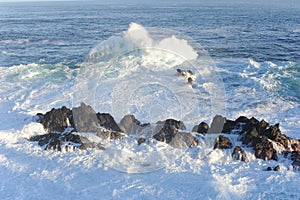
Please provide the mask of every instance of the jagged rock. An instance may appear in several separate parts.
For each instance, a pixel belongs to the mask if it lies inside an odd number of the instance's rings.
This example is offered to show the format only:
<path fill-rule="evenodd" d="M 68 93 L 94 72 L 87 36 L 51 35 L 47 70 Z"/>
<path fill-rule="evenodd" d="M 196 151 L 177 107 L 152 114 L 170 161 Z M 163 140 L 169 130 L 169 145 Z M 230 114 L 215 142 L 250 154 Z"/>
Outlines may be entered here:
<path fill-rule="evenodd" d="M 146 141 L 144 137 L 140 137 L 142 138 L 139 138 L 137 142 L 138 142 L 138 146 L 139 145 L 143 143 Z"/>
<path fill-rule="evenodd" d="M 171 140 L 169 144 L 173 147 L 175 148 L 190 147 L 197 146 L 198 144 L 198 139 L 194 136 L 191 133 L 187 132 L 178 131 L 174 138 Z"/>
<path fill-rule="evenodd" d="M 98 136 L 104 139 L 109 139 L 114 140 L 121 139 L 124 135 L 120 132 L 114 131 L 107 129 L 103 128 L 97 133 L 97 137 Z"/>
<path fill-rule="evenodd" d="M 238 160 L 246 162 L 250 160 L 247 158 L 247 154 L 246 153 L 240 146 L 236 146 L 233 151 L 231 155 L 234 160 Z"/>
<path fill-rule="evenodd" d="M 164 124 L 162 129 L 157 133 L 153 136 L 153 138 L 159 141 L 169 143 L 172 141 L 178 132 L 178 129 L 185 130 L 186 128 L 183 122 L 172 119 L 167 119 Z"/>
<path fill-rule="evenodd" d="M 79 148 L 84 144 L 83 141 L 83 140 L 88 141 L 88 139 L 81 136 L 70 133 L 47 133 L 49 134 L 39 135 L 33 136 L 29 138 L 29 141 L 37 141 L 40 146 L 44 146 L 45 151 L 46 150 L 50 150 L 51 149 L 61 151 L 62 149 L 63 144 L 66 143 L 66 145 L 72 146 L 78 148 Z"/>
<path fill-rule="evenodd" d="M 252 117 L 253 118 L 249 119 L 248 118 L 244 116 L 240 116 L 239 118 L 235 120 L 235 127 L 239 127 L 238 132 L 236 133 L 241 134 L 245 134 L 243 133 L 251 131 L 258 126 L 259 122 L 256 118 Z"/>
<path fill-rule="evenodd" d="M 139 120 L 136 119 L 134 115 L 125 115 L 121 120 L 119 126 L 122 131 L 129 135 L 136 134 L 138 134 L 142 132 L 144 128 L 150 125 L 149 123 L 145 124 L 141 124 Z"/>
<path fill-rule="evenodd" d="M 255 157 L 258 158 L 266 160 L 270 160 L 272 159 L 277 161 L 278 159 L 277 151 L 275 150 L 271 141 L 270 141 L 266 138 L 262 138 L 254 147 L 255 153 Z"/>
<path fill-rule="evenodd" d="M 212 123 L 211 124 L 210 128 L 209 128 L 207 133 L 221 133 L 223 129 L 225 121 L 226 121 L 226 117 L 225 119 L 224 117 L 220 115 L 216 115 L 213 119 Z"/>
<path fill-rule="evenodd" d="M 196 133 L 206 134 L 208 132 L 209 126 L 207 123 L 203 122 L 200 123 L 200 124 L 193 127 L 192 132 L 198 132 Z"/>
<path fill-rule="evenodd" d="M 108 113 L 97 113 L 97 117 L 99 121 L 100 125 L 101 126 L 106 128 L 107 129 L 118 132 L 121 132 L 121 130 L 117 124 L 112 116 Z"/>
<path fill-rule="evenodd" d="M 232 148 L 232 143 L 229 138 L 225 137 L 221 135 L 219 136 L 215 139 L 214 145 L 214 149 L 218 148 L 219 149 L 227 149 Z"/>
<path fill-rule="evenodd" d="M 75 128 L 72 113 L 72 111 L 64 106 L 61 108 L 57 109 L 53 108 L 52 110 L 48 112 L 44 115 L 39 114 L 40 122 L 44 127 L 47 132 L 63 132 L 66 128 L 71 127 Z"/>
<path fill-rule="evenodd" d="M 97 117 L 96 113 L 91 106 L 87 106 L 86 104 L 82 103 L 81 104 L 81 105 L 72 109 L 74 123 L 75 125 L 76 131 L 81 132 L 95 132 L 99 131 L 100 127 L 99 121 Z"/>

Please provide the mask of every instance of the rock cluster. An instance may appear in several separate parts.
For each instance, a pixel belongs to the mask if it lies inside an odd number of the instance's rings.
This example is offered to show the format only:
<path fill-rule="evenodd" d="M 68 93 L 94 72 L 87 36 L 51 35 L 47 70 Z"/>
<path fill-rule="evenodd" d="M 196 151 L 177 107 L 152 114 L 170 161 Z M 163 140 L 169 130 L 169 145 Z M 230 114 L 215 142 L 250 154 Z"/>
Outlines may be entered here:
<path fill-rule="evenodd" d="M 160 121 L 153 125 L 149 124 L 143 124 L 132 115 L 125 115 L 118 125 L 113 117 L 108 113 L 96 113 L 91 106 L 86 105 L 83 103 L 78 107 L 71 109 L 64 107 L 56 109 L 54 108 L 50 111 L 44 114 L 38 114 L 38 122 L 40 122 L 48 133 L 44 135 L 33 136 L 28 140 L 33 141 L 37 141 L 39 145 L 44 147 L 44 149 L 63 150 L 61 149 L 77 148 L 81 149 L 92 148 L 104 149 L 101 145 L 90 141 L 87 138 L 77 135 L 76 132 L 95 132 L 100 138 L 114 140 L 121 139 L 126 135 L 131 135 L 138 136 L 137 145 L 147 142 L 150 136 L 157 141 L 164 142 L 176 148 L 197 146 L 199 141 L 196 135 L 217 134 L 214 143 L 213 149 L 232 149 L 232 159 L 246 162 L 249 161 L 247 154 L 243 147 L 252 148 L 256 158 L 267 160 L 278 160 L 278 155 L 283 155 L 291 160 L 295 169 L 300 169 L 300 142 L 281 133 L 279 124 L 271 125 L 264 120 L 260 121 L 253 117 L 249 118 L 241 116 L 234 120 L 229 120 L 222 116 L 218 115 L 213 119 L 210 126 L 205 122 L 201 122 L 192 129 L 192 132 L 187 131 L 183 122 L 173 119 L 168 119 L 164 121 Z M 243 146 L 234 146 L 227 134 L 233 134 L 238 135 L 238 140 Z"/>

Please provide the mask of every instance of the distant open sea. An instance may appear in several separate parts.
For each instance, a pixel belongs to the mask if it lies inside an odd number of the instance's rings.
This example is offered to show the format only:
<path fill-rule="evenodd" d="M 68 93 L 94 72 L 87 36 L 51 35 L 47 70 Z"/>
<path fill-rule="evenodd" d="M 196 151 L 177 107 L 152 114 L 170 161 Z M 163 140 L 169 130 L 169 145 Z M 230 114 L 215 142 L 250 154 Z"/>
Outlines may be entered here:
<path fill-rule="evenodd" d="M 31 113 L 35 111 L 39 111 L 64 104 L 69 88 L 76 77 L 76 71 L 78 67 L 85 59 L 91 49 L 101 42 L 116 34 L 127 30 L 130 23 L 134 22 L 146 27 L 153 27 L 171 29 L 191 38 L 203 47 L 216 63 L 217 69 L 223 80 L 226 93 L 227 111 L 227 117 L 234 118 L 240 115 L 253 116 L 266 119 L 272 122 L 280 122 L 286 133 L 295 136 L 300 129 L 300 14 L 300 3 L 296 1 L 251 1 L 225 1 L 221 2 L 204 0 L 184 3 L 178 1 L 150 2 L 143 1 L 139 3 L 127 1 L 107 3 L 91 2 L 21 2 L 0 3 L 0 112 L 4 115 L 11 113 Z"/>

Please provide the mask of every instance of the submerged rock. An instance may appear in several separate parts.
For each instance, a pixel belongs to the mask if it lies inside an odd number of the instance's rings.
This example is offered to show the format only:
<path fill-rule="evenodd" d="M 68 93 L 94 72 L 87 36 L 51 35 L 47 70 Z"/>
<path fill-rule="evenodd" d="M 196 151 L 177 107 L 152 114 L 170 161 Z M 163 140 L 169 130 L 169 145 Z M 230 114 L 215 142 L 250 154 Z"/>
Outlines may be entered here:
<path fill-rule="evenodd" d="M 221 135 L 219 136 L 215 139 L 214 145 L 214 149 L 227 149 L 232 148 L 232 143 L 228 137 L 225 137 Z"/>
<path fill-rule="evenodd" d="M 69 133 L 62 133 L 64 134 L 58 133 L 48 133 L 46 134 L 33 136 L 29 138 L 29 141 L 35 141 L 46 150 L 54 150 L 61 151 L 63 147 L 68 151 L 70 148 L 73 149 L 79 148 L 80 149 L 93 148 L 104 149 L 101 145 L 101 144 L 92 143 L 86 138 L 75 134 Z"/>
<path fill-rule="evenodd" d="M 124 135 L 123 133 L 116 131 L 108 130 L 110 129 L 101 128 L 99 132 L 98 130 L 97 136 L 101 137 L 103 139 L 107 139 L 116 140 L 121 139 Z"/>
<path fill-rule="evenodd" d="M 233 151 L 231 155 L 234 160 L 239 160 L 244 162 L 248 162 L 249 160 L 246 153 L 240 146 L 236 146 Z"/>

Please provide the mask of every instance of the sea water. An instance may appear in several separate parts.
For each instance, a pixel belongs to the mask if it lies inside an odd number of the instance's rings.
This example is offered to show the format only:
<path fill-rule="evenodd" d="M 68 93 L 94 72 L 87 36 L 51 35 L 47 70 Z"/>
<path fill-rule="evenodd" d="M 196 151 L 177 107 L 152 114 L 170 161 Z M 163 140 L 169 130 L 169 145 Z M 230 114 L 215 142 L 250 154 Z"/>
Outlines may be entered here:
<path fill-rule="evenodd" d="M 0 199 L 68 198 L 107 199 L 147 198 L 152 199 L 298 199 L 299 173 L 291 170 L 291 162 L 282 158 L 278 162 L 255 159 L 250 149 L 246 149 L 251 162 L 245 163 L 231 160 L 230 151 L 211 150 L 215 135 L 209 135 L 196 147 L 185 152 L 179 152 L 162 143 L 137 146 L 134 138 L 128 138 L 123 141 L 102 141 L 94 135 L 84 135 L 90 139 L 107 145 L 107 151 L 90 150 L 86 151 L 64 152 L 45 151 L 37 145 L 26 140 L 30 135 L 46 133 L 41 124 L 32 122 L 33 116 L 64 105 L 68 107 L 77 106 L 82 102 L 92 105 L 97 112 L 110 112 L 118 123 L 125 114 L 133 114 L 142 122 L 154 122 L 168 118 L 182 120 L 189 130 L 201 121 L 209 123 L 215 114 L 221 114 L 232 120 L 242 115 L 266 120 L 272 124 L 279 123 L 283 133 L 299 139 L 300 123 L 300 24 L 300 4 L 296 1 L 241 1 L 233 0 L 221 2 L 204 0 L 185 3 L 177 1 L 151 2 L 114 1 L 109 3 L 95 1 L 85 2 L 18 2 L 0 3 L 0 170 L 1 181 Z M 188 85 L 186 78 L 176 75 L 176 68 L 191 69 L 196 77 L 193 86 Z M 279 163 L 282 169 L 279 173 L 263 171 L 269 166 L 274 166 Z M 234 145 L 239 145 L 236 136 L 230 135 Z M 127 173 L 146 172 L 152 173 L 132 175 Z"/>

